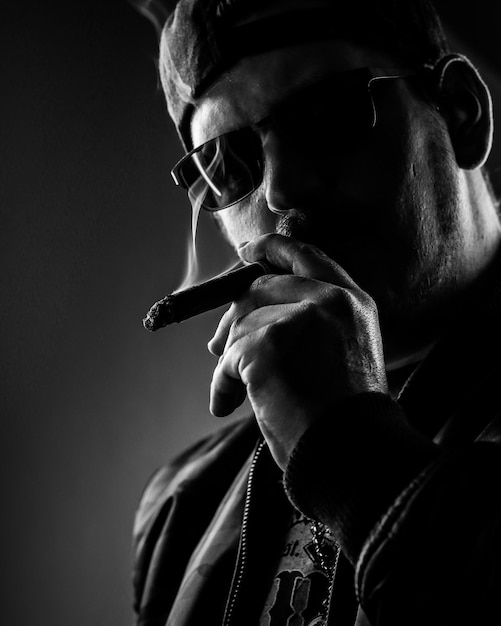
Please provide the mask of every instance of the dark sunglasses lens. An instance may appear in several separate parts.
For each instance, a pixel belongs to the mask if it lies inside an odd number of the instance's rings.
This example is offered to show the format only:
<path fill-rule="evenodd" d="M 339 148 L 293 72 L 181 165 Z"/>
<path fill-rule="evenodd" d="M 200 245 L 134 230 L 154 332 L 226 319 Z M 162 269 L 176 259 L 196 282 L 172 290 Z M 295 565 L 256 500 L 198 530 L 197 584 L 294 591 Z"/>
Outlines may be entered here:
<path fill-rule="evenodd" d="M 250 129 L 241 129 L 227 134 L 210 141 L 203 145 L 182 163 L 177 173 L 183 185 L 187 190 L 193 206 L 201 206 L 208 211 L 216 211 L 236 203 L 248 195 L 258 187 L 262 180 L 262 152 L 260 140 Z"/>
<path fill-rule="evenodd" d="M 340 153 L 358 145 L 373 127 L 375 122 L 375 114 L 372 98 L 368 88 L 368 76 L 364 73 L 352 75 L 349 80 L 339 81 L 333 79 L 310 90 L 307 96 L 293 99 L 281 109 L 276 117 L 283 131 L 303 150 L 308 151 L 312 158 L 324 158 L 335 153 Z"/>
<path fill-rule="evenodd" d="M 348 147 L 358 141 L 371 130 L 374 124 L 374 114 L 372 102 L 369 91 L 366 89 L 354 97 L 355 93 L 347 93 L 332 101 L 328 107 L 321 107 L 318 113 L 313 111 L 313 125 L 318 133 L 323 128 L 324 141 L 338 143 Z"/>

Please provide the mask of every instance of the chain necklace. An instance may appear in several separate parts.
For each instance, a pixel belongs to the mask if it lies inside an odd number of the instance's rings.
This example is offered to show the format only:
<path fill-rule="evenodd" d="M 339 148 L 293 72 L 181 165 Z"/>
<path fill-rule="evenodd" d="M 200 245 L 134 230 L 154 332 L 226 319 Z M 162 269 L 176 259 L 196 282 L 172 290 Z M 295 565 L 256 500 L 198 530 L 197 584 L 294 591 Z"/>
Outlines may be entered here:
<path fill-rule="evenodd" d="M 313 543 L 320 567 L 327 577 L 328 581 L 328 589 L 327 594 L 322 603 L 320 617 L 319 621 L 315 621 L 315 626 L 326 626 L 329 608 L 330 599 L 332 594 L 334 583 L 340 552 L 340 547 L 335 541 L 333 546 L 333 540 L 327 541 L 327 536 L 332 536 L 329 529 L 323 524 L 313 520 L 310 527 Z"/>

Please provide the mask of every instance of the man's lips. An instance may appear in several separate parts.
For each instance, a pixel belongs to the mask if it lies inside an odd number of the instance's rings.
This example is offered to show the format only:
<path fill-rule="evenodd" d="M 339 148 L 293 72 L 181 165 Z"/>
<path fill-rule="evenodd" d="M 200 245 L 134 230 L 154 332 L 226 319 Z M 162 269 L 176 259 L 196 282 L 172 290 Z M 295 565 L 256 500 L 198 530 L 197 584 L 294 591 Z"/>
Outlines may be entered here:
<path fill-rule="evenodd" d="M 281 216 L 276 226 L 276 232 L 316 246 L 322 248 L 326 246 L 340 248 L 353 240 L 374 238 L 378 233 L 381 225 L 376 221 L 374 213 L 362 208 L 341 204 L 342 208 L 333 205 L 324 209 L 302 212 L 292 211 Z"/>
<path fill-rule="evenodd" d="M 372 295 L 380 292 L 388 279 L 389 257 L 389 246 L 384 243 L 376 229 L 368 233 L 366 228 L 343 230 L 327 225 L 323 229 L 313 228 L 311 223 L 293 221 L 286 224 L 287 228 L 281 233 L 318 248 L 336 263 L 343 268 L 360 287 Z"/>
<path fill-rule="evenodd" d="M 373 232 L 371 233 L 363 232 L 352 229 L 348 232 L 345 230 L 325 228 L 320 231 L 316 229 L 306 228 L 302 225 L 298 225 L 294 227 L 289 227 L 284 230 L 277 228 L 277 232 L 318 248 L 335 261 L 340 264 L 344 261 L 353 260 L 356 256 L 367 260 L 368 256 L 376 254 L 380 248 L 378 244 L 377 233 Z"/>

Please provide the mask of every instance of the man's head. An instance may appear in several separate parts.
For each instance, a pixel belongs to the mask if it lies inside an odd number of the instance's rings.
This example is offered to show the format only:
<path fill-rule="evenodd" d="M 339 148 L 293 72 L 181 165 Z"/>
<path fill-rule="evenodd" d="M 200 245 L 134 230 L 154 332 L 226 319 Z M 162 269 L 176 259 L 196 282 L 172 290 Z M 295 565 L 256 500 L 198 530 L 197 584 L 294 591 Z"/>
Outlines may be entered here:
<path fill-rule="evenodd" d="M 218 77 L 241 59 L 262 52 L 274 50 L 294 44 L 342 39 L 373 45 L 396 53 L 410 64 L 432 64 L 447 52 L 446 40 L 438 17 L 427 0 L 404 2 L 397 0 L 360 0 L 348 3 L 334 0 L 165 0 L 160 2 L 149 2 L 150 6 L 163 6 L 165 10 L 160 39 L 160 73 L 170 113 L 187 148 L 192 147 L 189 124 L 197 100 Z"/>
<path fill-rule="evenodd" d="M 170 111 L 187 148 L 205 145 L 217 158 L 211 163 L 201 163 L 202 151 L 196 152 L 192 163 L 199 172 L 197 188 L 191 190 L 195 201 L 208 194 L 234 197 L 243 188 L 249 194 L 215 214 L 233 246 L 267 232 L 278 232 L 318 246 L 345 269 L 378 303 L 388 355 L 401 356 L 393 345 L 407 343 L 406 352 L 430 340 L 438 324 L 443 324 L 452 307 L 489 264 L 499 241 L 498 218 L 481 169 L 489 153 L 492 133 L 491 103 L 488 90 L 473 66 L 462 55 L 449 56 L 439 21 L 426 2 L 337 2 L 333 0 L 281 2 L 180 0 L 162 32 L 160 66 Z M 229 175 L 237 162 L 246 162 L 245 176 Z M 363 69 L 371 78 L 363 84 L 352 78 Z M 364 112 L 372 107 L 372 123 L 368 123 Z"/>

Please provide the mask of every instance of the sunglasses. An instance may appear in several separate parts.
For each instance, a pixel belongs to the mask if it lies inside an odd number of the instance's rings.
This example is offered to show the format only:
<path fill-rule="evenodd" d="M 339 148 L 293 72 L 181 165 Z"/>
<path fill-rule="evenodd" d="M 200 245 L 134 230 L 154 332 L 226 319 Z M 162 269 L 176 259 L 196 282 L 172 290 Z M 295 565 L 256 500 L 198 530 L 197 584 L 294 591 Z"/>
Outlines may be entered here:
<path fill-rule="evenodd" d="M 271 124 L 285 140 L 290 142 L 292 148 L 310 156 L 312 160 L 328 158 L 333 152 L 334 146 L 337 153 L 348 150 L 359 143 L 377 124 L 377 113 L 371 89 L 376 82 L 406 78 L 416 74 L 412 72 L 364 67 L 332 75 L 293 95 L 275 108 L 264 118 L 248 126 L 223 134 L 200 145 L 181 158 L 171 171 L 175 184 L 187 190 L 191 204 L 212 212 L 222 210 L 243 200 L 259 187 L 263 180 L 265 160 L 259 129 Z"/>

